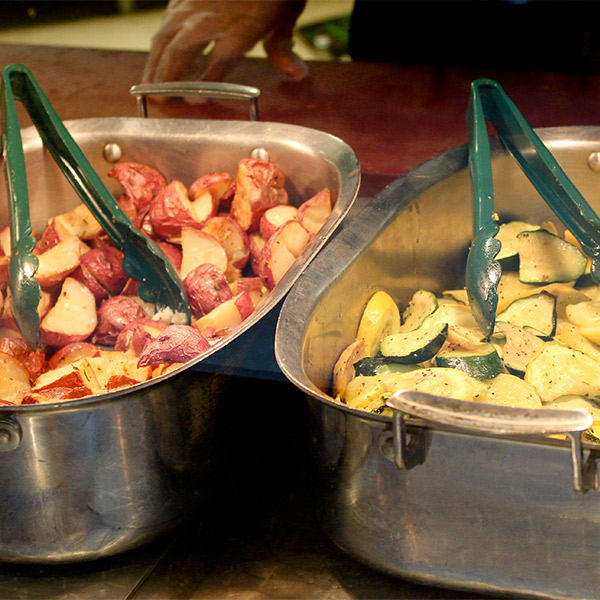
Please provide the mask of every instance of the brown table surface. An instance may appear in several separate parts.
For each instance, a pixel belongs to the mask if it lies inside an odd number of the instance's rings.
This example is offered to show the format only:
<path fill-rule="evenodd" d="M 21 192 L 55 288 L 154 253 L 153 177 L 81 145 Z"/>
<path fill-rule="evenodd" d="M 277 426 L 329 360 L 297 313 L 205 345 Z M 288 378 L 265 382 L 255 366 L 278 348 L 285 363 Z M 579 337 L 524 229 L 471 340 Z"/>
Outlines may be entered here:
<path fill-rule="evenodd" d="M 365 180 L 364 192 L 371 195 L 388 182 L 428 159 L 465 142 L 467 138 L 465 118 L 470 81 L 480 77 L 490 77 L 501 84 L 533 127 L 600 124 L 600 75 L 588 76 L 553 73 L 494 71 L 365 63 L 311 62 L 311 78 L 299 83 L 283 82 L 265 60 L 247 59 L 229 76 L 228 81 L 255 86 L 260 89 L 259 110 L 261 120 L 290 123 L 322 130 L 344 139 L 357 153 Z M 131 86 L 140 82 L 145 56 L 142 52 L 43 47 L 0 44 L 0 65 L 18 62 L 29 67 L 63 120 L 88 117 L 136 116 L 136 104 L 128 92 Z M 214 102 L 202 105 L 189 105 L 179 100 L 165 104 L 152 103 L 149 110 L 150 116 L 202 118 L 248 119 L 248 108 L 241 102 Z"/>
<path fill-rule="evenodd" d="M 89 564 L 57 566 L 0 565 L 0 598 L 156 599 L 173 598 L 254 600 L 311 598 L 326 600 L 368 599 L 483 598 L 383 576 L 345 555 L 323 535 L 314 521 L 304 450 L 304 402 L 298 391 L 285 382 L 261 382 L 261 411 L 247 403 L 247 388 L 242 380 L 240 398 L 231 408 L 243 438 L 255 451 L 237 456 L 235 484 L 218 502 L 181 530 L 135 551 Z M 597 124 L 600 120 L 600 76 L 521 72 L 482 72 L 465 69 L 357 63 L 311 63 L 311 78 L 301 83 L 282 82 L 264 60 L 247 59 L 228 80 L 261 88 L 260 120 L 291 123 L 322 130 L 344 139 L 357 153 L 363 172 L 362 196 L 372 196 L 386 184 L 426 160 L 467 141 L 465 115 L 470 81 L 481 76 L 499 80 L 533 127 Z M 29 67 L 63 120 L 91 117 L 136 116 L 136 103 L 127 90 L 140 81 L 145 53 L 0 44 L 0 65 L 18 62 Z M 219 101 L 195 106 L 174 100 L 166 104 L 150 104 L 150 116 L 233 119 L 248 119 L 248 108 L 241 103 Z M 276 414 L 283 424 L 295 423 L 295 427 L 274 427 L 256 414 Z"/>

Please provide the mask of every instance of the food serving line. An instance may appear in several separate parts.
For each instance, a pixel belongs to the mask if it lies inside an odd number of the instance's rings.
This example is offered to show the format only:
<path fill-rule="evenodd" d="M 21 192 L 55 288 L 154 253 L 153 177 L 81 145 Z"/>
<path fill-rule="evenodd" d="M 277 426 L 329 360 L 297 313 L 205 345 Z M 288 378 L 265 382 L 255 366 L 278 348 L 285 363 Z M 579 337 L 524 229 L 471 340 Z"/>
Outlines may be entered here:
<path fill-rule="evenodd" d="M 211 500 L 193 522 L 135 551 L 94 562 L 58 566 L 0 565 L 0 597 L 63 598 L 157 598 L 174 597 L 197 598 L 353 598 L 465 598 L 478 596 L 417 585 L 382 575 L 348 558 L 323 535 L 314 521 L 310 479 L 304 448 L 307 420 L 303 395 L 274 369 L 256 379 L 246 363 L 240 366 L 239 376 L 226 381 L 228 401 L 222 416 L 228 438 L 223 445 L 227 469 L 213 485 Z M 465 112 L 469 83 L 482 75 L 498 80 L 512 96 L 533 127 L 568 125 L 597 125 L 596 110 L 600 89 L 600 78 L 552 74 L 504 73 L 389 65 L 314 63 L 310 80 L 298 84 L 282 83 L 263 60 L 246 60 L 230 77 L 230 81 L 260 88 L 259 119 L 308 127 L 336 135 L 354 148 L 361 166 L 362 182 L 354 212 L 389 183 L 425 161 L 466 142 Z M 137 107 L 127 90 L 138 82 L 145 58 L 143 53 L 2 45 L 0 49 L 3 64 L 20 63 L 29 66 L 62 119 L 135 116 Z M 223 101 L 192 105 L 179 102 L 150 105 L 151 117 L 247 120 L 247 106 Z M 260 366 L 272 360 L 268 348 Z"/>

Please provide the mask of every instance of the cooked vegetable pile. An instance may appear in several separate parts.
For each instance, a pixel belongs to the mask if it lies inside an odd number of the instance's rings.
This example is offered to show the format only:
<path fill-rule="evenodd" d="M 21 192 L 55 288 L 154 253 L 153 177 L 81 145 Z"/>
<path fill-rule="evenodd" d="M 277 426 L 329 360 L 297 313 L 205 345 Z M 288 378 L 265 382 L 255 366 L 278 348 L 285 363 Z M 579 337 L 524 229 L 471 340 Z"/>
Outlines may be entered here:
<path fill-rule="evenodd" d="M 497 259 L 502 265 L 495 330 L 487 340 L 473 318 L 464 289 L 446 290 L 438 294 L 425 290 L 417 290 L 402 311 L 387 291 L 378 291 L 369 299 L 359 323 L 355 339 L 340 355 L 334 367 L 332 393 L 339 401 L 353 408 L 387 414 L 392 411 L 385 404 L 387 398 L 400 389 L 410 389 L 459 399 L 530 408 L 585 408 L 593 415 L 594 424 L 588 433 L 589 440 L 600 442 L 600 288 L 589 275 L 589 262 L 569 230 L 561 236 L 551 222 L 540 226 L 518 221 L 501 224 L 497 237 L 503 245 Z"/>
<path fill-rule="evenodd" d="M 120 163 L 108 173 L 124 188 L 118 203 L 136 226 L 156 242 L 177 269 L 188 297 L 192 316 L 191 326 L 174 322 L 175 315 L 161 314 L 137 295 L 137 282 L 127 277 L 122 268 L 123 254 L 115 247 L 84 204 L 49 220 L 40 235 L 35 250 L 40 262 L 35 276 L 42 290 L 39 307 L 41 348 L 30 350 L 20 336 L 12 316 L 10 292 L 7 285 L 11 249 L 9 228 L 0 231 L 0 404 L 32 404 L 73 399 L 108 392 L 149 380 L 195 357 L 232 332 L 260 306 L 327 219 L 332 210 L 330 189 L 322 190 L 296 207 L 289 202 L 285 175 L 273 164 L 247 158 L 240 160 L 236 173 L 215 172 L 202 175 L 187 186 L 179 180 L 167 181 L 161 173 L 146 164 Z"/>

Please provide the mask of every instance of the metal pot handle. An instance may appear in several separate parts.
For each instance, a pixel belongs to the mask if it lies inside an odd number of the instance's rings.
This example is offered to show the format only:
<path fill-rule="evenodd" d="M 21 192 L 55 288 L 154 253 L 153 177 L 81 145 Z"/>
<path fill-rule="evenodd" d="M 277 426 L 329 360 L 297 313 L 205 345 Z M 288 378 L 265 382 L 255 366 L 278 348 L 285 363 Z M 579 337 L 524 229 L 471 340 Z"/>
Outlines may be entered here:
<path fill-rule="evenodd" d="M 584 463 L 580 433 L 592 425 L 593 419 L 590 413 L 582 409 L 532 409 L 509 407 L 478 402 L 458 400 L 411 390 L 401 390 L 392 395 L 385 403 L 394 410 L 394 422 L 393 437 L 395 461 L 397 466 L 402 469 L 409 469 L 424 462 L 425 445 L 412 439 L 406 428 L 406 415 L 416 417 L 424 420 L 464 431 L 494 435 L 546 435 L 565 434 L 570 440 L 573 471 L 573 486 L 576 491 L 583 492 L 598 488 L 595 459 Z"/>
<path fill-rule="evenodd" d="M 146 98 L 150 95 L 157 95 L 169 97 L 199 97 L 208 99 L 213 98 L 247 100 L 250 104 L 250 120 L 258 121 L 258 97 L 261 91 L 255 87 L 238 84 L 217 82 L 191 82 L 168 82 L 156 84 L 138 84 L 130 88 L 130 94 L 136 96 L 139 117 L 147 118 L 147 105 Z"/>

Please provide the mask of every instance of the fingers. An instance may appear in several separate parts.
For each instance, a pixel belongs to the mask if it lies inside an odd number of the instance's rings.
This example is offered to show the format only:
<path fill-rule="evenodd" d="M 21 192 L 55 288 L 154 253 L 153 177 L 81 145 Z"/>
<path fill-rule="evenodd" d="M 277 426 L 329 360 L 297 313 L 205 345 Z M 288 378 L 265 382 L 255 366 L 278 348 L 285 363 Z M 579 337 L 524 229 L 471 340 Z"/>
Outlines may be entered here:
<path fill-rule="evenodd" d="M 160 28 L 155 34 L 152 39 L 150 52 L 145 65 L 142 80 L 145 82 L 152 82 L 157 81 L 156 76 L 156 72 L 162 63 L 164 69 L 164 64 L 168 62 L 168 58 L 173 52 L 169 48 L 178 34 L 185 26 L 186 22 L 193 18 L 196 13 L 203 14 L 208 8 L 203 1 L 177 0 L 171 0 L 166 8 L 162 18 Z M 182 42 L 175 42 L 176 46 Z"/>
<path fill-rule="evenodd" d="M 226 77 L 237 65 L 248 51 L 252 49 L 265 33 L 253 26 L 248 19 L 243 18 L 230 25 L 226 32 L 216 41 L 207 59 L 206 67 L 201 76 L 202 80 L 220 81 Z"/>
<path fill-rule="evenodd" d="M 264 42 L 264 48 L 268 57 L 273 64 L 284 77 L 293 81 L 299 81 L 305 78 L 308 73 L 308 66 L 300 57 L 293 52 L 293 23 L 288 26 L 276 29 L 271 32 Z"/>
<path fill-rule="evenodd" d="M 292 34 L 297 18 L 304 8 L 306 0 L 171 0 L 166 10 L 159 30 L 154 37 L 143 75 L 143 82 L 158 82 L 188 79 L 222 80 L 228 75 L 250 49 L 263 39 L 268 57 L 280 72 L 290 79 L 299 80 L 306 76 L 308 70 L 305 63 L 292 51 Z M 214 46 L 209 54 L 205 55 L 207 49 L 214 41 Z"/>

